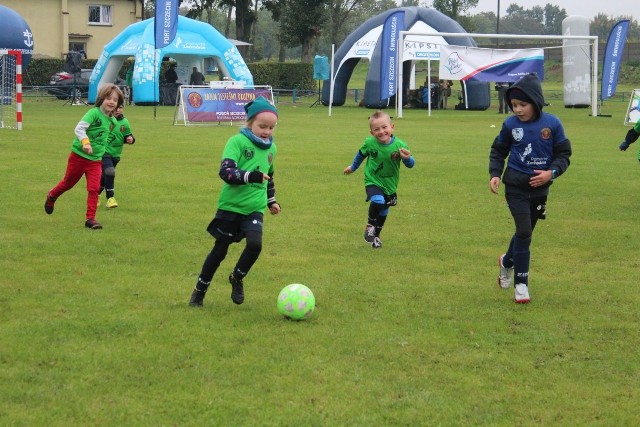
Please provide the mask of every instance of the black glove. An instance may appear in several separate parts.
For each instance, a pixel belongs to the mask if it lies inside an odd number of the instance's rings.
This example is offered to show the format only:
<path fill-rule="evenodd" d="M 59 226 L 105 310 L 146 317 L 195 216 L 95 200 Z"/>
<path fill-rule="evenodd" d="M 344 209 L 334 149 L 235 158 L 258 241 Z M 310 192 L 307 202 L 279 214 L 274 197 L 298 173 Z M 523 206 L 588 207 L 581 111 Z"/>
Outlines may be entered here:
<path fill-rule="evenodd" d="M 262 183 L 264 178 L 264 174 L 262 172 L 258 171 L 253 171 L 249 173 L 248 178 L 248 182 L 251 183 Z"/>
<path fill-rule="evenodd" d="M 626 151 L 627 147 L 628 149 L 630 145 L 630 143 L 625 140 L 619 146 L 620 151 Z"/>

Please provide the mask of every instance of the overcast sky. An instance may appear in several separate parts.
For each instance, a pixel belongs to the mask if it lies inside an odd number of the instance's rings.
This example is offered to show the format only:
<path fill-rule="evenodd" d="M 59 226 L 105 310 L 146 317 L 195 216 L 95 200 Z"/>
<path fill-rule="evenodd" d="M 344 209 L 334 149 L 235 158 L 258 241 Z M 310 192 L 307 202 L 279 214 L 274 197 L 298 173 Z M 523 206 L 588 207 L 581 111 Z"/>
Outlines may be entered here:
<path fill-rule="evenodd" d="M 622 15 L 631 15 L 635 19 L 640 19 L 640 12 L 639 3 L 634 0 L 500 0 L 500 17 L 505 16 L 507 7 L 513 3 L 517 4 L 525 9 L 530 9 L 535 6 L 539 6 L 544 7 L 547 3 L 552 4 L 566 10 L 568 16 L 577 15 L 581 15 L 591 19 L 601 12 L 614 17 Z M 488 11 L 497 12 L 498 0 L 479 0 L 478 7 L 467 12 L 473 14 Z"/>

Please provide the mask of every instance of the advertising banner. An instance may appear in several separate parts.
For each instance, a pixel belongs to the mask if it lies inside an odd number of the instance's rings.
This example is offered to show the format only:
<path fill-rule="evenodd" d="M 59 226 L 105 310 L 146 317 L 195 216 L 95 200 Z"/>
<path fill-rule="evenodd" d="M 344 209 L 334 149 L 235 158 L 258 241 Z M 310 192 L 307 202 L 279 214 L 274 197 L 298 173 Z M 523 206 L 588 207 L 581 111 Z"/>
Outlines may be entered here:
<path fill-rule="evenodd" d="M 381 99 L 387 99 L 396 94 L 396 89 L 398 78 L 398 73 L 402 72 L 402 64 L 396 64 L 397 60 L 398 40 L 399 32 L 404 30 L 404 11 L 398 11 L 388 16 L 383 26 L 382 36 L 381 55 L 380 96 Z"/>
<path fill-rule="evenodd" d="M 180 87 L 180 95 L 179 116 L 184 119 L 185 124 L 203 124 L 215 122 L 226 122 L 245 121 L 247 116 L 243 106 L 259 97 L 262 96 L 272 101 L 271 87 L 248 89 L 224 88 L 218 88 L 199 86 L 186 86 L 184 85 Z"/>
<path fill-rule="evenodd" d="M 179 0 L 155 0 L 155 25 L 154 29 L 155 37 L 155 48 L 160 49 L 169 45 L 174 39 L 176 35 L 178 22 L 178 14 Z"/>
<path fill-rule="evenodd" d="M 625 125 L 634 126 L 640 119 L 640 89 L 634 89 L 631 95 L 627 113 L 625 117 Z"/>
<path fill-rule="evenodd" d="M 440 57 L 439 78 L 449 80 L 492 82 L 515 82 L 528 73 L 536 73 L 540 80 L 544 80 L 544 56 L 543 49 L 493 49 L 448 45 L 440 45 Z"/>
<path fill-rule="evenodd" d="M 605 50 L 603 61 L 603 66 L 601 90 L 601 100 L 607 99 L 615 94 L 617 86 L 620 64 L 629 25 L 629 20 L 622 20 L 615 25 L 610 32 Z"/>

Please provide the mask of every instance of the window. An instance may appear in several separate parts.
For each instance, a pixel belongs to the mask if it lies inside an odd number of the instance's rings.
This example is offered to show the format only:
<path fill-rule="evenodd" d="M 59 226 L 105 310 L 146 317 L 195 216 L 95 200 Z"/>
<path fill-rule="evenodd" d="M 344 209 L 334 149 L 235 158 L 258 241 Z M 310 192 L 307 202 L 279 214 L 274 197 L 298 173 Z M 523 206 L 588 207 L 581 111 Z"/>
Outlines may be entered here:
<path fill-rule="evenodd" d="M 112 19 L 112 13 L 110 5 L 89 5 L 89 25 L 111 25 Z"/>
<path fill-rule="evenodd" d="M 74 42 L 70 41 L 69 44 L 69 51 L 84 52 L 86 52 L 87 48 L 86 47 L 86 43 L 80 42 Z"/>

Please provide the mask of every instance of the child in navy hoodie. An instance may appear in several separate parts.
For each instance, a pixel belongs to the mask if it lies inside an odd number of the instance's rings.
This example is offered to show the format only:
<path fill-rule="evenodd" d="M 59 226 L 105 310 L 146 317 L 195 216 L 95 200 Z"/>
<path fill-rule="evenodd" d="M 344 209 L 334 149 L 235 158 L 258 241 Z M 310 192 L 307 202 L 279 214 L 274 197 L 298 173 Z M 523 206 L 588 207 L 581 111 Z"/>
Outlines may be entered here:
<path fill-rule="evenodd" d="M 501 181 L 505 183 L 505 197 L 515 224 L 515 232 L 511 239 L 506 253 L 499 257 L 500 270 L 498 283 L 501 288 L 508 289 L 514 284 L 515 292 L 515 303 L 530 303 L 528 284 L 530 257 L 530 246 L 533 231 L 538 220 L 545 219 L 547 198 L 550 186 L 554 180 L 565 172 L 570 164 L 571 144 L 564 131 L 562 123 L 556 116 L 542 111 L 545 104 L 540 82 L 534 73 L 524 76 L 507 90 L 506 95 L 507 104 L 514 114 L 505 119 L 499 134 L 491 146 L 489 166 L 490 180 L 490 191 L 497 194 Z"/>

